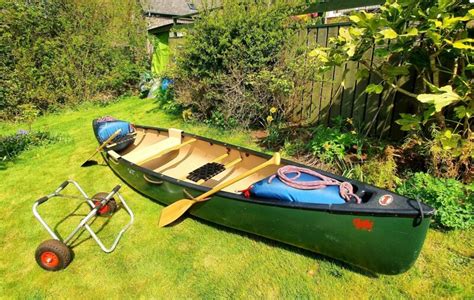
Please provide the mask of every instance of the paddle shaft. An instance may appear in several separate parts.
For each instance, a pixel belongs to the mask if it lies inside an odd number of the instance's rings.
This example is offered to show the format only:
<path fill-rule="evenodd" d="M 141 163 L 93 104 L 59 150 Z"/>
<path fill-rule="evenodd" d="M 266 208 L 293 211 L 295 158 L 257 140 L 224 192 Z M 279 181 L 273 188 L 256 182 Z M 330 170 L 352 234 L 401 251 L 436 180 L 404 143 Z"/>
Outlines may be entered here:
<path fill-rule="evenodd" d="M 202 201 L 212 195 L 233 184 L 249 176 L 270 165 L 279 165 L 280 163 L 280 155 L 279 153 L 275 153 L 273 157 L 269 160 L 262 164 L 253 168 L 238 176 L 222 183 L 216 186 L 207 192 L 193 199 L 197 202 Z"/>
<path fill-rule="evenodd" d="M 119 129 L 113 133 L 110 137 L 99 146 L 96 150 L 86 161 L 86 162 L 90 160 L 93 157 L 100 151 L 109 143 L 118 135 L 121 133 L 121 129 Z"/>

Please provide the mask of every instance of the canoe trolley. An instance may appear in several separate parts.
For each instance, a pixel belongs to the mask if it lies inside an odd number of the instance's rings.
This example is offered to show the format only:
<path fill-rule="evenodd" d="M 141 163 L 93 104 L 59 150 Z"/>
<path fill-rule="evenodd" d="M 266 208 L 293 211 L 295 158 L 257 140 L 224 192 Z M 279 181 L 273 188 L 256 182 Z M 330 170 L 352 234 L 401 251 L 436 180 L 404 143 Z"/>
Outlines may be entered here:
<path fill-rule="evenodd" d="M 114 251 L 119 241 L 124 233 L 132 224 L 134 220 L 133 213 L 120 193 L 118 192 L 121 186 L 117 185 L 111 192 L 107 193 L 102 192 L 96 194 L 91 198 L 87 195 L 77 182 L 73 180 L 67 180 L 60 185 L 54 192 L 37 200 L 33 206 L 33 213 L 36 218 L 47 231 L 51 235 L 52 239 L 42 242 L 36 250 L 35 254 L 36 262 L 44 269 L 50 271 L 57 271 L 66 268 L 72 260 L 73 256 L 71 246 L 73 238 L 77 236 L 81 229 L 85 228 L 90 234 L 104 252 L 109 253 Z M 38 212 L 38 207 L 53 197 L 58 197 L 78 199 L 83 199 L 89 206 L 91 210 L 80 222 L 78 226 L 64 239 L 60 238 L 43 219 Z M 130 215 L 130 221 L 122 228 L 109 248 L 105 247 L 100 239 L 90 226 L 92 222 L 96 217 L 101 216 L 111 217 L 114 213 L 118 211 L 118 202 L 114 199 L 115 195 L 120 201 L 120 205 Z M 83 197 L 77 196 L 65 195 L 60 193 L 70 184 L 74 185 Z"/>

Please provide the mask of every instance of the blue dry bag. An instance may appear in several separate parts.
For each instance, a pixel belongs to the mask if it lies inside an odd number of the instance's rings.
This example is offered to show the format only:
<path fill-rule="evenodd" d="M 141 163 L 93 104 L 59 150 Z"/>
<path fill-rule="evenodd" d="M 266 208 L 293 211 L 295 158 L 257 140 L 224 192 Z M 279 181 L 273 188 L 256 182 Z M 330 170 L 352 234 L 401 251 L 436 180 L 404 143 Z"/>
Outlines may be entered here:
<path fill-rule="evenodd" d="M 120 129 L 121 131 L 111 142 L 117 144 L 109 149 L 120 151 L 124 149 L 130 145 L 134 140 L 134 136 L 129 135 L 134 132 L 134 128 L 129 122 L 117 120 L 109 120 L 105 121 L 100 119 L 98 120 L 94 120 L 93 125 L 97 139 L 101 144 L 104 142 L 118 130 Z"/>
<path fill-rule="evenodd" d="M 250 188 L 250 193 L 259 198 L 266 198 L 278 200 L 286 202 L 319 204 L 343 204 L 347 202 L 340 196 L 339 190 L 339 186 L 328 186 L 324 188 L 307 190 L 297 189 L 287 185 L 276 176 L 276 177 L 272 179 L 271 183 L 268 182 L 269 177 L 261 180 L 253 184 Z M 322 179 L 305 173 L 301 173 L 300 177 L 295 180 L 302 182 L 306 181 L 318 181 Z M 288 173 L 288 177 L 292 178 L 296 176 L 296 173 Z"/>

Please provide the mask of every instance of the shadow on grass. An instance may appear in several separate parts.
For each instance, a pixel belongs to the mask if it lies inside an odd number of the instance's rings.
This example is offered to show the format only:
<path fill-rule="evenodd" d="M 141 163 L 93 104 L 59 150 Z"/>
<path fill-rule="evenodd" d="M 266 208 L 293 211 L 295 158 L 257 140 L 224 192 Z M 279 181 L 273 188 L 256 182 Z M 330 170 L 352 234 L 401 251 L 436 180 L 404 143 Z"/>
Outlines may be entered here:
<path fill-rule="evenodd" d="M 84 202 L 82 202 L 70 213 L 63 218 L 55 224 L 53 230 L 58 237 L 62 240 L 64 240 L 64 237 L 62 237 L 58 230 L 61 224 L 62 224 L 70 218 L 73 217 L 86 217 L 88 213 L 87 214 L 81 213 L 76 213 L 84 204 L 89 208 L 91 207 Z M 86 237 L 82 238 L 83 234 L 89 232 L 83 226 L 74 237 L 68 242 L 69 248 L 73 249 L 78 246 L 93 238 L 90 234 Z M 107 218 L 105 222 L 101 225 L 99 229 L 95 230 L 95 234 L 99 234 L 109 223 L 113 215 L 105 217 L 96 217 L 91 220 L 93 221 L 88 222 L 89 226 L 92 226 L 98 218 L 103 218 L 101 219 Z M 119 211 L 121 208 L 120 206 L 115 213 Z"/>
<path fill-rule="evenodd" d="M 379 278 L 378 274 L 369 271 L 329 257 L 307 250 L 260 236 L 235 229 L 234 229 L 210 222 L 188 214 L 180 218 L 166 227 L 173 227 L 178 226 L 188 217 L 200 223 L 228 233 L 238 235 L 253 240 L 253 241 L 263 243 L 271 247 L 276 247 L 313 259 L 331 263 L 343 269 L 351 271 L 365 276 L 371 278 Z M 153 199 L 148 198 L 153 202 L 162 206 L 164 206 L 159 202 L 158 202 Z"/>

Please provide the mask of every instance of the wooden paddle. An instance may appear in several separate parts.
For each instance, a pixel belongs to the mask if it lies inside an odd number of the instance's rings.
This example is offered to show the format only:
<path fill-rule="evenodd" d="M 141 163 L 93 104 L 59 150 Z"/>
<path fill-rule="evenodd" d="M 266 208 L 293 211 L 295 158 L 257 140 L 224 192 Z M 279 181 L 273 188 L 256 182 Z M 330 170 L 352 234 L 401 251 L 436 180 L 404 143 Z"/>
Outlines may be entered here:
<path fill-rule="evenodd" d="M 163 227 L 175 221 L 189 209 L 195 203 L 204 201 L 208 200 L 208 197 L 237 182 L 251 175 L 268 166 L 273 165 L 280 165 L 280 155 L 277 151 L 271 159 L 264 163 L 255 167 L 240 175 L 234 178 L 219 184 L 207 192 L 193 199 L 183 199 L 179 200 L 164 208 L 161 214 L 159 222 L 159 227 Z"/>
<path fill-rule="evenodd" d="M 81 167 L 85 167 L 94 165 L 98 164 L 97 161 L 93 160 L 91 160 L 92 158 L 93 157 L 99 152 L 109 143 L 118 135 L 121 133 L 121 129 L 119 129 L 113 133 L 107 140 L 103 142 L 89 158 L 89 159 L 84 162 L 81 166 Z"/>

